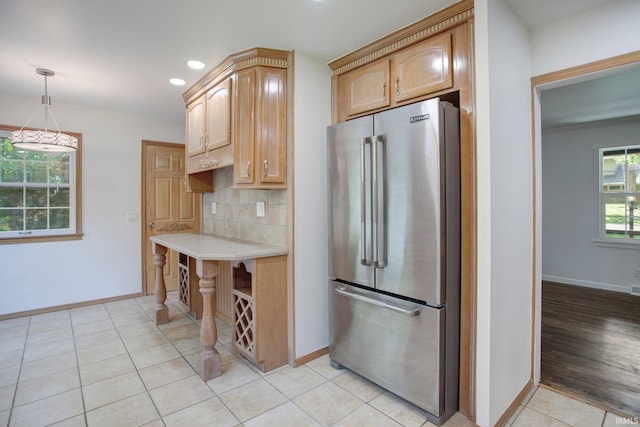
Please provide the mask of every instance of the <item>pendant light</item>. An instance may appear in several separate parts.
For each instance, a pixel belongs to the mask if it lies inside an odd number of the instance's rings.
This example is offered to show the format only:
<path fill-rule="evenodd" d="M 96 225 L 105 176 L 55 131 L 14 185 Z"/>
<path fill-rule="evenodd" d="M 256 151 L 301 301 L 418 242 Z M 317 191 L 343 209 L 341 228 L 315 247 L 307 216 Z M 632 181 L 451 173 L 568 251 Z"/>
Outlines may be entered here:
<path fill-rule="evenodd" d="M 23 130 L 33 118 L 33 117 L 18 131 L 11 132 L 11 140 L 14 147 L 29 150 L 57 152 L 69 152 L 77 149 L 78 138 L 61 132 L 56 121 L 51 108 L 51 99 L 48 95 L 47 84 L 47 77 L 51 77 L 55 75 L 54 71 L 43 68 L 36 68 L 37 74 L 44 76 L 45 89 L 45 93 L 42 97 L 42 103 L 44 107 L 45 117 L 45 130 Z M 52 132 L 48 130 L 48 119 L 49 113 L 56 127 L 57 132 Z"/>

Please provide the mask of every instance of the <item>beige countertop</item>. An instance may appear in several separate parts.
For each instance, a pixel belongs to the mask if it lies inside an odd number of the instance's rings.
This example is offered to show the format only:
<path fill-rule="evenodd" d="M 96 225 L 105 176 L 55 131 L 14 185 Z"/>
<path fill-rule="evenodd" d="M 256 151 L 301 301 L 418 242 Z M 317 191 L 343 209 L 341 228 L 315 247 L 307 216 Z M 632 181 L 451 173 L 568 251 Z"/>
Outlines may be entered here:
<path fill-rule="evenodd" d="M 285 247 L 265 244 L 222 237 L 211 234 L 181 233 L 173 233 L 153 236 L 149 238 L 153 242 L 189 256 L 193 258 L 204 260 L 225 260 L 232 261 L 259 258 L 282 255 L 286 255 L 289 250 Z"/>

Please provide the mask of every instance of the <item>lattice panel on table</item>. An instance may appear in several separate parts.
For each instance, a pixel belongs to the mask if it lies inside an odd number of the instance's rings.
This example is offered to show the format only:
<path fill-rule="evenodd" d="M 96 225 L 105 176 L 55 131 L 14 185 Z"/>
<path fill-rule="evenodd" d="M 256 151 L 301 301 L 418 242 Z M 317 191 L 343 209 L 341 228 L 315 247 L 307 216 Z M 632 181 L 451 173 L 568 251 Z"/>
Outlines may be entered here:
<path fill-rule="evenodd" d="M 245 298 L 241 295 L 234 292 L 235 325 L 234 332 L 234 341 L 236 345 L 250 354 L 254 354 L 255 349 L 254 342 L 254 330 L 253 307 L 253 302 L 249 299 Z"/>
<path fill-rule="evenodd" d="M 188 266 L 183 265 L 179 263 L 179 299 L 181 303 L 188 307 L 189 303 L 189 270 Z"/>

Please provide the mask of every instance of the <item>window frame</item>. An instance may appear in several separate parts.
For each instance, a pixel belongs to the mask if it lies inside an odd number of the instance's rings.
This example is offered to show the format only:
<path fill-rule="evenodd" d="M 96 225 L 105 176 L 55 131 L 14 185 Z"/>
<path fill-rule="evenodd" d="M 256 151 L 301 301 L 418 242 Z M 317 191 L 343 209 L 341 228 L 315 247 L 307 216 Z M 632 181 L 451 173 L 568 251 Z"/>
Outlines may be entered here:
<path fill-rule="evenodd" d="M 612 191 L 606 192 L 603 187 L 608 184 L 604 182 L 605 171 L 604 164 L 605 154 L 618 151 L 622 154 L 628 155 L 628 151 L 636 151 L 632 154 L 640 153 L 640 144 L 633 145 L 628 145 L 609 147 L 602 147 L 598 149 L 598 211 L 599 209 L 598 239 L 594 239 L 603 246 L 626 247 L 635 247 L 640 248 L 640 228 L 634 232 L 636 238 L 628 234 L 627 223 L 628 223 L 627 204 L 629 197 L 634 197 L 636 206 L 634 207 L 638 212 L 638 218 L 640 218 L 640 190 L 636 191 L 629 191 L 627 164 L 626 162 L 622 173 L 624 178 L 624 190 L 617 192 Z M 606 212 L 607 200 L 607 195 L 612 195 L 617 194 L 625 199 L 624 233 L 617 237 L 607 236 L 607 216 Z"/>
<path fill-rule="evenodd" d="M 75 232 L 55 234 L 41 234 L 17 236 L 13 235 L 9 237 L 0 236 L 0 245 L 13 244 L 46 242 L 79 240 L 83 238 L 82 225 L 82 133 L 63 131 L 65 133 L 73 136 L 78 139 L 78 145 L 75 154 L 75 185 L 70 185 L 70 187 L 75 189 L 75 223 Z M 0 124 L 0 131 L 11 131 L 23 129 L 20 127 Z M 31 130 L 39 130 L 36 128 L 32 128 L 24 127 L 24 129 Z"/>

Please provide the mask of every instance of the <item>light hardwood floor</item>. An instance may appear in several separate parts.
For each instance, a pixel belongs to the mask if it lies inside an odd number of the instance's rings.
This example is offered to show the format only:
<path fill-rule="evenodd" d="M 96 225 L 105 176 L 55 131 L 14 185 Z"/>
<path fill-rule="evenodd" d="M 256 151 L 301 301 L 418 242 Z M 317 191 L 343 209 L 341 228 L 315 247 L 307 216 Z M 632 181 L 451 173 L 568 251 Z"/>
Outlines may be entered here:
<path fill-rule="evenodd" d="M 640 297 L 621 293 L 547 282 L 543 282 L 542 293 L 542 308 L 541 383 L 600 403 L 604 406 L 634 417 L 640 416 Z"/>

